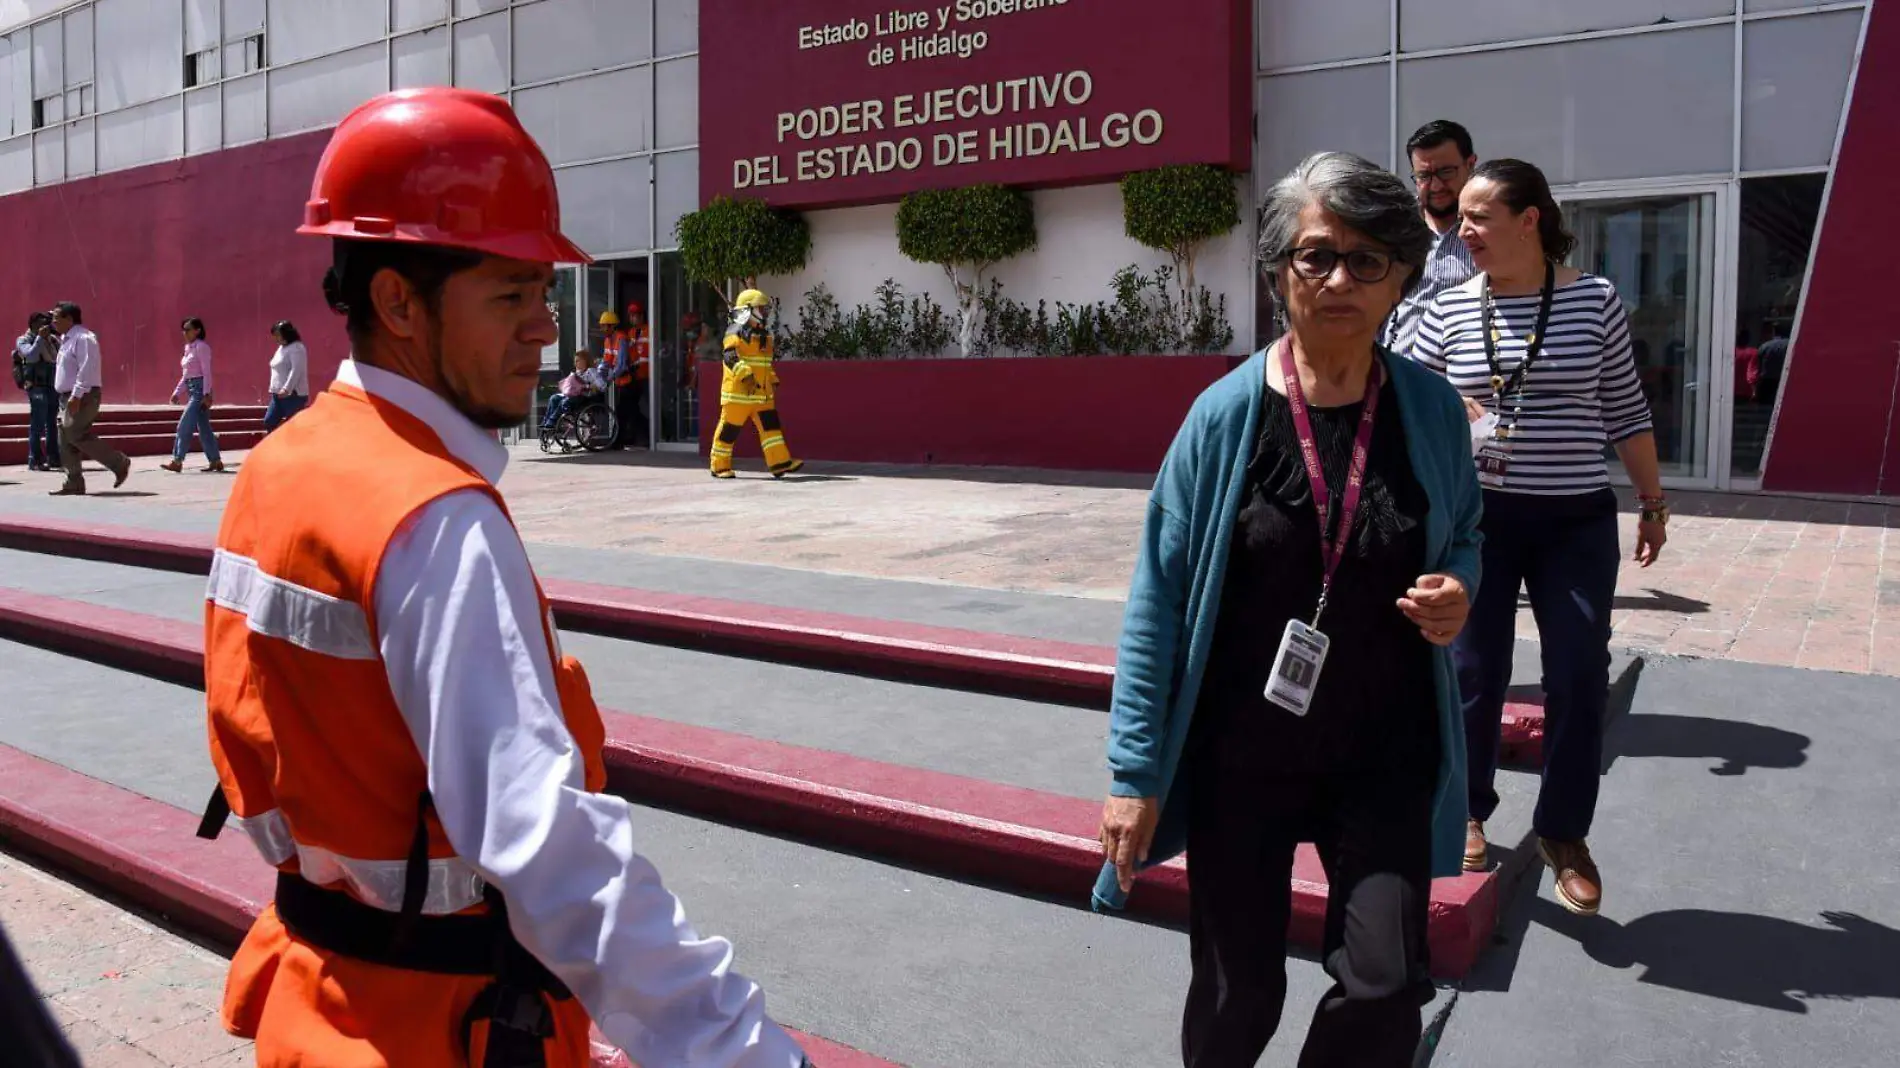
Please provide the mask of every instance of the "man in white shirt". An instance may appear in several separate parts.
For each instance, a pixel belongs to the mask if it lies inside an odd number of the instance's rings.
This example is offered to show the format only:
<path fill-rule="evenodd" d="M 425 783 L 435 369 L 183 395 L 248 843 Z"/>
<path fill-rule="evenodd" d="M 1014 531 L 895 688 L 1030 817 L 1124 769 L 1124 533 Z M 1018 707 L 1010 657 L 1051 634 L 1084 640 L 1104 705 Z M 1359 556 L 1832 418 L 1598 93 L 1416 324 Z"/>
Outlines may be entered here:
<path fill-rule="evenodd" d="M 505 102 L 483 93 L 439 88 L 384 94 L 344 118 L 320 163 L 300 233 L 333 238 L 335 264 L 323 283 L 330 306 L 347 316 L 353 355 L 310 409 L 260 443 L 241 470 L 225 511 L 207 595 L 206 672 L 212 753 L 221 781 L 201 833 L 214 834 L 229 811 L 279 873 L 277 895 L 234 958 L 222 1017 L 231 1032 L 253 1038 L 260 1068 L 343 1063 L 369 1068 L 585 1068 L 589 1019 L 644 1068 L 798 1068 L 809 1063 L 791 1037 L 766 1015 L 762 989 L 732 968 L 732 945 L 697 933 L 651 863 L 636 852 L 636 812 L 605 790 L 601 723 L 579 663 L 561 653 L 548 604 L 496 487 L 509 456 L 494 434 L 530 414 L 544 348 L 559 339 L 545 296 L 557 263 L 589 260 L 561 234 L 553 171 Z"/>
<path fill-rule="evenodd" d="M 1379 342 L 1388 349 L 1410 359 L 1419 328 L 1437 295 L 1470 279 L 1477 271 L 1459 232 L 1459 196 L 1478 162 L 1470 133 L 1460 123 L 1436 119 L 1419 128 L 1407 142 L 1407 161 L 1424 219 L 1437 237 L 1414 286 L 1401 300 L 1386 323 Z"/>
<path fill-rule="evenodd" d="M 122 485 L 130 473 L 131 459 L 96 435 L 93 428 L 101 405 L 101 353 L 96 335 L 83 325 L 82 309 L 73 302 L 60 302 L 52 311 L 53 332 L 60 337 L 54 387 L 59 403 L 60 455 L 66 478 L 61 488 L 50 493 L 55 496 L 86 494 L 82 456 L 101 464 L 115 476 L 114 487 Z"/>

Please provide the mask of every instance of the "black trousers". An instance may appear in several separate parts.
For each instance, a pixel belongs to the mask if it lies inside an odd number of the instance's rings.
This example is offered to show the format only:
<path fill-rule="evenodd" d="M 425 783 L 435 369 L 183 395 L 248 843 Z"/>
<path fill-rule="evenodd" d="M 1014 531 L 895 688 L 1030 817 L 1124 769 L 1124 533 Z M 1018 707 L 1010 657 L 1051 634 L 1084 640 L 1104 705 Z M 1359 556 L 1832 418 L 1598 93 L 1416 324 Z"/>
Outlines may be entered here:
<path fill-rule="evenodd" d="M 1511 680 L 1519 588 L 1525 588 L 1539 630 L 1544 703 L 1543 776 L 1533 822 L 1536 835 L 1560 841 L 1582 841 L 1589 833 L 1598 799 L 1609 679 L 1611 613 L 1620 558 L 1615 497 L 1596 494 L 1571 499 L 1485 492 L 1483 579 L 1465 628 L 1453 646 L 1463 700 L 1468 755 L 1469 815 L 1487 821 L 1500 803 L 1494 784 L 1499 755 L 1501 718 Z"/>
<path fill-rule="evenodd" d="M 1279 1026 L 1286 994 L 1285 951 L 1291 904 L 1291 870 L 1297 842 L 1313 841 L 1324 863 L 1330 887 L 1323 943 L 1323 966 L 1334 982 L 1316 1008 L 1299 1062 L 1300 1068 L 1409 1068 L 1422 1031 L 1422 1008 L 1431 998 L 1426 930 L 1430 883 L 1432 799 L 1437 758 L 1403 773 L 1288 777 L 1234 766 L 1232 751 L 1204 764 L 1229 763 L 1229 769 L 1196 769 L 1189 817 L 1190 935 L 1193 974 L 1184 1011 L 1182 1046 L 1186 1068 L 1253 1068 Z"/>

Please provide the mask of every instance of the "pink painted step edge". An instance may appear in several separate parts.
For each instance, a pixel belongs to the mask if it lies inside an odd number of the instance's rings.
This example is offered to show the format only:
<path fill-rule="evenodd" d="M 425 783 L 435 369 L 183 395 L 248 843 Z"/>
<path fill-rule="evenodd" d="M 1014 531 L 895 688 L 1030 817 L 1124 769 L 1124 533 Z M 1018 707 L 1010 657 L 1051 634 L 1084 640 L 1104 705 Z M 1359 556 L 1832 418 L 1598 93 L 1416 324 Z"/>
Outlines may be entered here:
<path fill-rule="evenodd" d="M 197 818 L 182 810 L 0 744 L 0 837 L 64 870 L 80 875 L 228 950 L 234 949 L 271 895 L 274 876 L 242 835 L 229 834 L 209 843 L 195 837 Z M 823 1068 L 898 1068 L 893 1063 L 824 1039 L 793 1031 L 794 1037 Z M 626 1063 L 603 1058 L 598 1064 Z"/>
<path fill-rule="evenodd" d="M 607 756 L 615 791 L 641 802 L 681 808 L 719 821 L 760 827 L 1065 900 L 1085 899 L 1102 862 L 1095 836 L 1096 802 L 604 709 L 609 735 Z M 202 634 L 193 624 L 0 588 L 0 637 L 20 639 L 190 686 L 202 686 Z M 1497 919 L 1497 872 L 1437 880 L 1433 886 L 1431 940 L 1434 971 L 1444 977 L 1462 977 L 1475 963 Z M 1327 886 L 1324 870 L 1311 849 L 1303 846 L 1296 858 L 1289 938 L 1298 945 L 1318 946 L 1323 932 Z M 1144 874 L 1128 904 L 1131 912 L 1181 923 L 1187 916 L 1188 888 L 1185 864 L 1178 859 Z"/>

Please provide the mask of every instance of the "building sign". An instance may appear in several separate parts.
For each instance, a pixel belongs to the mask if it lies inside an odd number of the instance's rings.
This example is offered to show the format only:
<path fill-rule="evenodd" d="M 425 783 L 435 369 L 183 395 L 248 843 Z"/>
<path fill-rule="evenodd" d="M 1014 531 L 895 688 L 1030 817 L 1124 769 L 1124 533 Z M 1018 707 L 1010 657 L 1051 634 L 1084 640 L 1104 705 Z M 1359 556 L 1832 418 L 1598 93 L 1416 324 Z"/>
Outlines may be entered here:
<path fill-rule="evenodd" d="M 1040 187 L 1114 180 L 1126 172 L 1179 163 L 1211 163 L 1246 170 L 1251 148 L 1251 0 L 938 0 L 906 6 L 906 0 L 700 0 L 700 164 L 701 202 L 723 194 L 759 197 L 779 206 L 813 208 L 895 199 L 912 190 L 990 183 Z"/>

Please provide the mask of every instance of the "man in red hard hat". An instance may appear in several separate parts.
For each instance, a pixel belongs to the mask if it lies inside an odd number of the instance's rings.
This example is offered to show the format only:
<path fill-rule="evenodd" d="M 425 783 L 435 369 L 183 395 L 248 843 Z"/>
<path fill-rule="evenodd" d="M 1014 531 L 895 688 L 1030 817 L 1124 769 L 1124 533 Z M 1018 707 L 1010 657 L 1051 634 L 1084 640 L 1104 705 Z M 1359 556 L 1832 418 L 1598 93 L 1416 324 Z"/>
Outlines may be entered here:
<path fill-rule="evenodd" d="M 424 88 L 379 96 L 344 118 L 320 161 L 300 232 L 334 240 L 325 296 L 347 319 L 354 354 L 309 410 L 268 437 L 243 465 L 224 515 L 207 592 L 205 667 L 211 751 L 221 781 L 202 833 L 215 834 L 229 813 L 278 872 L 276 893 L 233 960 L 222 1014 L 228 1030 L 252 1038 L 263 1068 L 577 1068 L 589 1064 L 589 1017 L 643 1068 L 793 1068 L 805 1062 L 796 1044 L 766 1016 L 761 989 L 731 969 L 732 946 L 695 933 L 652 865 L 635 852 L 629 805 L 604 792 L 603 727 L 580 664 L 562 653 L 549 608 L 495 485 L 508 457 L 493 433 L 528 416 L 545 347 L 559 335 L 545 298 L 555 264 L 588 260 L 560 231 L 555 182 L 545 158 L 502 99 L 463 90 Z"/>

